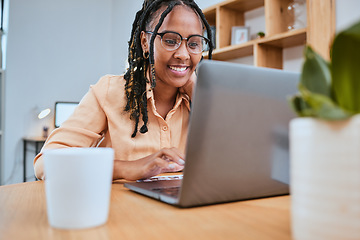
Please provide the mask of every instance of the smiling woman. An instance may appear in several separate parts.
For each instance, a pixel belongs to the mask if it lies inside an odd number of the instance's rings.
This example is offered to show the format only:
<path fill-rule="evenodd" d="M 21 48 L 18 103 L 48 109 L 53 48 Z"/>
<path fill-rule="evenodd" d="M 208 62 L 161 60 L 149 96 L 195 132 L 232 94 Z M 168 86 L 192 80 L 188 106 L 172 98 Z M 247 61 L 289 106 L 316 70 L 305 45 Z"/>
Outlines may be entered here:
<path fill-rule="evenodd" d="M 47 149 L 70 147 L 113 147 L 115 155 L 113 179 L 121 179 L 134 180 L 150 177 L 165 172 L 173 172 L 182 170 L 184 165 L 184 154 L 193 85 L 196 80 L 195 69 L 202 58 L 202 49 L 209 49 L 210 59 L 213 47 L 213 43 L 202 35 L 205 30 L 211 40 L 211 30 L 202 12 L 195 2 L 191 0 L 145 0 L 140 10 L 136 14 L 129 43 L 128 56 L 129 67 L 124 76 L 112 76 L 108 75 L 101 78 L 98 83 L 92 86 L 68 120 L 63 123 L 61 127 L 52 132 L 46 142 L 42 151 Z M 34 168 L 38 179 L 44 179 L 42 152 L 34 160 Z M 139 124 L 142 125 L 139 131 Z"/>
<path fill-rule="evenodd" d="M 145 85 L 147 77 L 144 73 L 147 73 L 150 64 L 151 80 L 151 88 L 154 88 L 156 84 L 156 74 L 162 71 L 161 66 L 169 66 L 165 63 L 155 63 L 154 49 L 158 44 L 156 54 L 162 56 L 157 61 L 163 61 L 162 57 L 166 57 L 168 55 L 178 58 L 182 54 L 182 49 L 171 50 L 169 54 L 163 48 L 159 48 L 159 41 L 155 41 L 157 35 L 164 30 L 173 30 L 178 28 L 185 29 L 188 27 L 193 31 L 191 34 L 195 34 L 202 35 L 204 24 L 209 36 L 211 36 L 211 30 L 203 14 L 194 1 L 178 1 L 174 0 L 162 1 L 148 1 L 144 0 L 143 7 L 138 13 L 133 25 L 132 34 L 129 45 L 129 63 L 130 67 L 125 76 L 129 90 L 133 90 L 141 84 L 142 88 L 137 95 L 132 96 L 128 94 L 128 101 L 127 110 L 131 112 L 131 116 L 135 119 L 135 128 L 133 136 L 137 133 L 140 111 L 143 117 L 144 125 L 140 130 L 141 134 L 147 132 L 147 120 L 146 101 L 143 97 L 142 93 L 145 89 Z M 199 53 L 190 55 L 200 57 L 189 72 L 193 73 L 197 63 L 200 62 L 201 54 Z M 182 63 L 179 68 L 190 68 L 186 64 Z M 140 74 L 135 85 L 133 76 Z M 147 37 L 146 32 L 152 32 L 151 39 Z M 209 56 L 211 59 L 212 46 L 209 52 Z M 138 104 L 142 103 L 141 109 Z M 185 15 L 178 15 L 182 13 Z M 157 64 L 158 68 L 154 65 Z"/>

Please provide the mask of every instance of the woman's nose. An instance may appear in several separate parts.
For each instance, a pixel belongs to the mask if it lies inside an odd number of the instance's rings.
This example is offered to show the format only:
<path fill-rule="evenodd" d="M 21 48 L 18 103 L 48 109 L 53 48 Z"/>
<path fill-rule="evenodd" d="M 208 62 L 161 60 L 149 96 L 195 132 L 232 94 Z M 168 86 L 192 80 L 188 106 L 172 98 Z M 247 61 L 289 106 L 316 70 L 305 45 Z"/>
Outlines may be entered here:
<path fill-rule="evenodd" d="M 185 60 L 190 58 L 190 54 L 187 48 L 187 44 L 186 40 L 183 40 L 181 43 L 181 44 L 178 49 L 175 50 L 174 57 L 177 58 L 182 59 L 180 60 Z"/>

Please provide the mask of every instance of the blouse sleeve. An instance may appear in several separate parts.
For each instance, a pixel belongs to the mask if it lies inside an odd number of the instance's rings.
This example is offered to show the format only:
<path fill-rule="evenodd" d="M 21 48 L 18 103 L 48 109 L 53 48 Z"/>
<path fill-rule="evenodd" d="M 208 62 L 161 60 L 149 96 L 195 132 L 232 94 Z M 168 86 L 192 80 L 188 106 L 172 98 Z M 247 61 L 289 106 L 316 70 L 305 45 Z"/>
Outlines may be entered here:
<path fill-rule="evenodd" d="M 38 179 L 44 179 L 44 175 L 42 154 L 44 150 L 49 149 L 72 147 L 92 147 L 97 145 L 107 130 L 107 119 L 106 114 L 104 111 L 104 107 L 106 103 L 106 96 L 109 86 L 109 76 L 105 76 L 99 80 L 99 82 L 92 86 L 90 88 L 86 95 L 82 99 L 72 115 L 62 124 L 62 126 L 54 130 L 47 139 L 40 153 L 34 158 L 34 168 L 35 174 Z"/>

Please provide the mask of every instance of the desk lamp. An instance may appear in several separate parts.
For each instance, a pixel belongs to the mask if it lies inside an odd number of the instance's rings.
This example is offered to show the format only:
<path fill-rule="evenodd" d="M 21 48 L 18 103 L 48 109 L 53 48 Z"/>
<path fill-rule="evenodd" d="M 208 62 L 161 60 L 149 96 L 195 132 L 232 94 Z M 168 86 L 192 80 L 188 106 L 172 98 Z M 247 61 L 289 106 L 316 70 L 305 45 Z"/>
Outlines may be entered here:
<path fill-rule="evenodd" d="M 37 117 L 39 118 L 37 119 L 42 119 L 46 117 L 50 114 L 51 110 L 50 108 L 47 108 L 41 111 L 40 112 Z M 45 126 L 43 128 L 43 137 L 46 138 L 48 137 L 48 128 L 49 127 Z"/>

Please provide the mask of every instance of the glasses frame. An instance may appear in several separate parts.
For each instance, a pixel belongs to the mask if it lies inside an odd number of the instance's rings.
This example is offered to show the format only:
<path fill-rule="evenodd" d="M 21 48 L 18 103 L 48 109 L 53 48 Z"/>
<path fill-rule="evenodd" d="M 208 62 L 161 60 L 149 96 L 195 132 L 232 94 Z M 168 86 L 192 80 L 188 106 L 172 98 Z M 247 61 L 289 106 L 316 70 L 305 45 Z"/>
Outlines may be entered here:
<path fill-rule="evenodd" d="M 182 37 L 182 36 L 180 33 L 172 31 L 165 31 L 161 33 L 156 33 L 157 36 L 160 36 L 161 40 L 161 44 L 165 50 L 170 51 L 174 51 L 178 49 L 180 47 L 183 40 L 186 40 L 186 46 L 189 53 L 195 54 L 199 54 L 207 50 L 203 47 L 202 51 L 200 52 L 195 52 L 191 49 L 189 48 L 188 44 L 188 40 L 193 37 L 200 37 L 204 39 L 206 43 L 206 44 L 210 44 L 210 40 L 207 38 L 201 35 L 197 34 L 191 35 L 186 38 Z M 168 33 L 178 34 L 176 35 L 180 36 L 181 41 L 180 45 L 179 43 L 176 48 L 172 50 L 167 49 L 163 44 L 163 36 Z M 154 32 L 150 31 L 145 31 L 145 33 L 150 34 L 154 34 Z"/>

